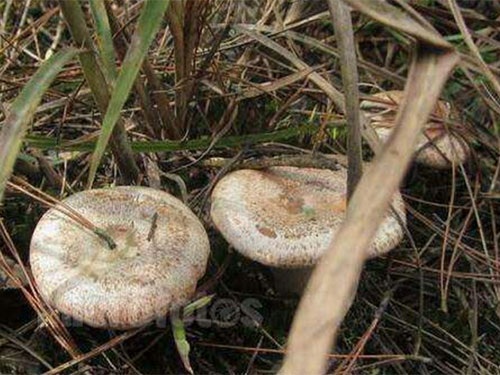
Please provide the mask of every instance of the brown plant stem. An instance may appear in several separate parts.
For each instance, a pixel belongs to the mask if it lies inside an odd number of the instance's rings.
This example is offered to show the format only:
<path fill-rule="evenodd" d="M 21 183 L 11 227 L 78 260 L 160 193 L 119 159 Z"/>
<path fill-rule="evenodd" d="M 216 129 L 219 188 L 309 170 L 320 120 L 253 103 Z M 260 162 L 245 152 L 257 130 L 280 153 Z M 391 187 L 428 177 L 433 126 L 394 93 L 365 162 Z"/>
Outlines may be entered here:
<path fill-rule="evenodd" d="M 340 51 L 341 74 L 345 93 L 345 112 L 348 125 L 347 153 L 348 159 L 347 194 L 349 201 L 362 175 L 362 159 L 361 126 L 359 104 L 358 75 L 352 22 L 349 8 L 339 0 L 328 0 L 328 4 L 334 27 L 336 40 Z"/>
<path fill-rule="evenodd" d="M 193 71 L 195 64 L 195 52 L 199 39 L 201 33 L 200 28 L 200 19 L 208 3 L 208 0 L 200 0 L 196 1 L 174 1 L 171 5 L 167 17 L 168 24 L 173 37 L 174 44 L 174 48 L 176 83 L 176 119 L 178 131 L 183 135 L 186 129 L 186 125 L 189 101 L 193 94 L 193 89 L 195 85 L 193 78 Z"/>
<path fill-rule="evenodd" d="M 152 102 L 147 92 L 145 83 L 143 78 L 139 75 L 134 83 L 135 90 L 138 96 L 140 106 L 144 114 L 147 129 L 150 135 L 158 139 L 161 139 L 161 125 L 160 120 L 157 114 L 154 110 Z M 104 2 L 113 37 L 113 43 L 119 58 L 123 61 L 129 46 L 130 38 L 128 34 L 114 15 L 110 2 Z"/>

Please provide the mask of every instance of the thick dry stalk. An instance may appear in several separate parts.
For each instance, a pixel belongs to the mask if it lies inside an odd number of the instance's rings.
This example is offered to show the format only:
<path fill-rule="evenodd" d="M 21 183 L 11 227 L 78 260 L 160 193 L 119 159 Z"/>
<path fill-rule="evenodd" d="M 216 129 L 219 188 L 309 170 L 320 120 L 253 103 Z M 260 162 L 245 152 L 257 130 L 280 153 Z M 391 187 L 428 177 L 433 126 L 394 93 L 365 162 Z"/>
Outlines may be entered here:
<path fill-rule="evenodd" d="M 79 55 L 83 71 L 102 116 L 106 113 L 110 98 L 109 88 L 103 73 L 98 63 L 94 54 L 94 48 L 90 34 L 85 23 L 85 17 L 81 8 L 77 0 L 60 0 L 60 7 L 76 45 L 83 47 L 87 50 Z M 119 121 L 113 131 L 110 144 L 113 154 L 116 159 L 119 169 L 127 183 L 132 183 L 137 181 L 139 176 L 139 169 L 134 158 L 130 144 L 128 140 L 123 122 Z"/>
<path fill-rule="evenodd" d="M 328 0 L 328 4 L 334 27 L 336 40 L 340 51 L 340 57 L 342 80 L 345 93 L 345 112 L 348 124 L 347 154 L 348 160 L 347 194 L 349 201 L 362 174 L 362 159 L 361 128 L 359 104 L 358 77 L 357 64 L 355 51 L 353 29 L 349 8 L 339 0 Z"/>
<path fill-rule="evenodd" d="M 151 95 L 157 107 L 160 119 L 164 127 L 165 132 L 168 139 L 175 140 L 179 139 L 183 136 L 178 130 L 176 126 L 175 114 L 170 110 L 170 102 L 166 93 L 152 66 L 146 58 L 143 63 L 143 67 L 142 68 L 148 81 L 148 85 L 152 90 Z M 110 2 L 105 2 L 105 6 L 109 17 L 111 28 L 116 39 L 119 39 L 119 34 L 123 34 L 123 42 L 130 40 L 125 28 L 123 28 L 120 22 L 115 16 Z M 159 124 L 158 124 L 153 127 L 155 131 L 161 130 Z M 160 136 L 157 138 L 162 138 L 160 131 Z"/>
<path fill-rule="evenodd" d="M 174 1 L 169 11 L 166 16 L 173 39 L 174 45 L 175 69 L 175 77 L 176 85 L 180 84 L 184 85 L 187 78 L 185 53 L 184 15 L 184 2 Z M 187 102 L 186 94 L 185 90 L 186 86 L 182 86 L 176 94 L 175 100 L 176 104 L 176 126 L 180 133 L 183 133 L 184 125 L 183 121 Z"/>
<path fill-rule="evenodd" d="M 157 139 L 161 139 L 161 123 L 159 118 L 154 110 L 151 100 L 144 81 L 142 77 L 138 75 L 134 83 L 134 87 L 137 94 L 142 111 L 143 111 L 149 134 Z M 113 39 L 113 44 L 120 60 L 124 60 L 130 41 L 130 37 L 119 21 L 115 16 L 110 2 L 106 0 L 105 7 L 109 21 L 111 30 L 114 36 Z M 146 59 L 143 65 L 145 65 L 147 60 Z"/>
<path fill-rule="evenodd" d="M 187 119 L 188 107 L 189 102 L 192 96 L 195 83 L 192 75 L 195 64 L 195 54 L 201 32 L 201 19 L 209 4 L 207 0 L 199 0 L 197 1 L 174 1 L 166 15 L 167 19 L 174 43 L 174 48 L 176 79 L 176 110 L 177 130 L 180 134 L 184 134 Z"/>
<path fill-rule="evenodd" d="M 143 64 L 143 70 L 148 82 L 148 86 L 150 86 L 152 90 L 151 94 L 157 106 L 161 121 L 164 127 L 166 137 L 171 140 L 176 140 L 182 138 L 183 135 L 176 126 L 176 119 L 174 114 L 170 107 L 170 102 L 165 92 L 164 92 L 162 84 L 148 60 L 146 59 Z"/>
<path fill-rule="evenodd" d="M 302 298 L 294 320 L 289 338 L 287 353 L 281 372 L 286 375 L 305 374 L 315 375 L 324 373 L 328 353 L 334 341 L 336 333 L 347 311 L 358 281 L 365 258 L 366 251 L 411 160 L 413 147 L 422 128 L 433 109 L 448 75 L 459 58 L 454 52 L 442 52 L 431 47 L 421 47 L 416 51 L 407 82 L 406 95 L 399 112 L 394 133 L 385 147 L 377 157 L 371 168 L 365 172 L 350 202 L 345 221 L 339 230 L 333 242 L 314 271 Z"/>

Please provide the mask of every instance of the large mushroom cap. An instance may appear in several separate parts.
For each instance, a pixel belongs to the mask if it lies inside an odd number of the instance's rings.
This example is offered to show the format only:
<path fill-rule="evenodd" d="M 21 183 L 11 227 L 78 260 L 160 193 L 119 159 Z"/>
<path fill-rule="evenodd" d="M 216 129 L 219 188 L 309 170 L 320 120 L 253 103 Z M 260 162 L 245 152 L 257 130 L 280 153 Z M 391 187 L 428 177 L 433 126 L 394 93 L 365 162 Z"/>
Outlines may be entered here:
<path fill-rule="evenodd" d="M 469 156 L 470 150 L 467 143 L 458 134 L 447 129 L 443 124 L 450 118 L 451 110 L 449 103 L 439 100 L 436 104 L 431 117 L 417 140 L 415 161 L 433 168 L 442 169 L 450 168 L 453 164 L 457 164 L 465 162 Z M 370 119 L 371 124 L 383 142 L 387 141 L 393 130 L 398 108 L 404 97 L 404 91 L 395 90 L 376 93 L 368 99 L 361 102 L 360 107 Z"/>
<path fill-rule="evenodd" d="M 344 218 L 346 209 L 347 173 L 345 167 L 336 171 L 321 169 L 286 167 L 274 167 L 264 170 L 239 170 L 224 177 L 216 186 L 212 194 L 211 216 L 215 225 L 226 239 L 237 250 L 247 257 L 269 266 L 285 268 L 293 268 L 314 265 L 326 250 Z M 379 228 L 375 239 L 369 251 L 371 256 L 385 253 L 397 245 L 404 235 L 403 230 L 396 216 L 389 212 Z M 404 203 L 399 193 L 394 198 L 393 205 L 400 218 L 405 221 Z"/>
<path fill-rule="evenodd" d="M 119 188 L 90 190 L 75 194 L 63 201 L 98 227 L 106 230 L 118 246 L 111 250 L 103 240 L 64 214 L 53 208 L 46 212 L 39 222 L 34 232 L 31 243 L 30 263 L 36 283 L 45 300 L 60 311 L 92 326 L 125 329 L 140 326 L 164 315 L 170 310 L 187 302 L 194 292 L 198 280 L 204 275 L 209 252 L 209 242 L 206 232 L 198 218 L 179 200 L 167 193 L 143 187 L 117 187 Z"/>

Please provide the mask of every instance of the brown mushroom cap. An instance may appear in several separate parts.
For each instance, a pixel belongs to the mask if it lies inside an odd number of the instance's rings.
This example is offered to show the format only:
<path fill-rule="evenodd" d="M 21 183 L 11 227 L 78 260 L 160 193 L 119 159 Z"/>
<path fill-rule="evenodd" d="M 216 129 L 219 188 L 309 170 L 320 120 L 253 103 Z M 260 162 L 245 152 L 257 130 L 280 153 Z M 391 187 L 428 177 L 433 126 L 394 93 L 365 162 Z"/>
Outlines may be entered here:
<path fill-rule="evenodd" d="M 328 247 L 345 216 L 346 207 L 347 173 L 345 167 L 336 171 L 321 169 L 286 167 L 274 167 L 264 170 L 252 170 L 242 169 L 225 176 L 216 186 L 212 194 L 211 216 L 215 225 L 230 244 L 243 255 L 266 265 L 284 268 L 294 268 L 314 265 Z M 402 227 L 393 213 L 389 212 L 379 228 L 375 239 L 369 250 L 369 257 L 387 252 L 398 244 L 404 235 Z M 401 220 L 405 221 L 404 203 L 399 193 L 394 198 L 393 205 Z"/>
<path fill-rule="evenodd" d="M 110 189 L 87 190 L 73 195 L 63 201 L 65 205 L 70 206 L 98 227 L 106 230 L 118 246 L 111 250 L 103 240 L 87 229 L 54 208 L 46 212 L 38 223 L 31 241 L 30 262 L 35 281 L 45 301 L 60 311 L 92 326 L 125 329 L 140 326 L 165 315 L 170 309 L 181 306 L 192 297 L 198 280 L 204 275 L 209 252 L 209 241 L 205 230 L 198 218 L 179 200 L 165 192 L 143 187 L 119 187 Z M 151 231 L 154 216 L 156 216 L 156 230 Z"/>
<path fill-rule="evenodd" d="M 437 102 L 431 118 L 418 138 L 417 141 L 415 161 L 433 168 L 442 169 L 450 168 L 453 164 L 457 164 L 465 162 L 469 156 L 470 150 L 465 140 L 458 135 L 447 130 L 444 124 L 449 118 L 451 114 L 450 104 L 441 100 Z M 365 112 L 376 132 L 383 142 L 387 141 L 392 133 L 399 104 L 403 101 L 404 91 L 395 90 L 376 93 L 368 99 L 361 102 L 360 107 Z"/>

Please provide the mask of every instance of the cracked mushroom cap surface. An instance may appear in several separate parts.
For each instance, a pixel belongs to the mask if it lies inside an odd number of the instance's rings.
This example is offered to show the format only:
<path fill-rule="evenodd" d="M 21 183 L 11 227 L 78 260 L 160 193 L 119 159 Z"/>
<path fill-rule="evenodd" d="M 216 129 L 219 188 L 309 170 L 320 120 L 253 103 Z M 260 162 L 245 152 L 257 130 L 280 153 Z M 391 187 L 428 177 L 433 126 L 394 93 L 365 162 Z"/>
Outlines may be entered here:
<path fill-rule="evenodd" d="M 115 187 L 117 188 L 88 190 L 73 195 L 63 200 L 63 204 L 72 208 L 99 228 L 106 230 L 116 243 L 117 247 L 112 249 L 97 235 L 54 208 L 47 211 L 40 220 L 32 237 L 30 249 L 30 264 L 37 285 L 45 301 L 60 311 L 91 326 L 116 329 L 127 329 L 140 326 L 159 318 L 163 318 L 169 310 L 184 305 L 195 292 L 197 281 L 204 275 L 209 253 L 209 242 L 205 229 L 197 217 L 180 200 L 165 192 L 143 187 Z"/>
<path fill-rule="evenodd" d="M 229 243 L 244 256 L 266 265 L 282 268 L 296 268 L 314 265 L 327 249 L 344 219 L 346 210 L 347 178 L 347 170 L 342 167 L 338 170 L 286 167 L 272 167 L 264 170 L 243 169 L 230 173 L 218 182 L 212 194 L 211 216 L 215 225 Z M 387 252 L 396 246 L 405 235 L 399 220 L 390 209 L 377 232 L 375 239 L 369 249 L 369 256 L 373 257 Z M 403 200 L 398 192 L 395 196 L 392 205 L 404 224 L 406 220 Z"/>
<path fill-rule="evenodd" d="M 415 159 L 416 162 L 438 169 L 445 169 L 449 168 L 454 164 L 464 163 L 468 158 L 470 149 L 466 141 L 455 132 L 447 130 L 444 124 L 451 117 L 451 108 L 448 102 L 440 100 L 437 103 L 431 116 L 417 140 Z M 394 128 L 396 116 L 398 108 L 404 97 L 404 91 L 394 90 L 390 91 L 380 92 L 370 96 L 370 98 L 361 102 L 360 107 L 366 114 L 382 142 L 386 142 L 389 138 Z"/>

